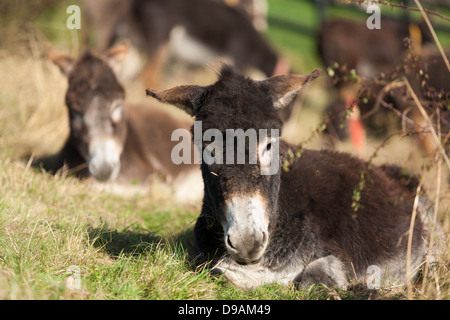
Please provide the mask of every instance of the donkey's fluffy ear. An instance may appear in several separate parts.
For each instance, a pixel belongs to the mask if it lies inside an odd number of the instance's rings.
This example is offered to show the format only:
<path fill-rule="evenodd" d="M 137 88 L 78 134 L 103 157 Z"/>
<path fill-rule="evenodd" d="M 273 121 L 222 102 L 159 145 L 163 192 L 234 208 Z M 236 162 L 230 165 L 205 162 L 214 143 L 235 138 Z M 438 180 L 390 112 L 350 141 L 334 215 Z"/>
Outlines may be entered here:
<path fill-rule="evenodd" d="M 129 50 L 130 46 L 130 42 L 131 41 L 127 40 L 120 44 L 115 46 L 107 51 L 103 56 L 104 56 L 109 65 L 113 70 L 116 74 L 120 71 L 123 62 Z"/>
<path fill-rule="evenodd" d="M 305 75 L 290 74 L 274 76 L 268 79 L 260 81 L 261 85 L 266 89 L 271 96 L 273 100 L 275 109 L 279 109 L 283 108 L 290 103 L 300 90 L 321 74 L 321 69 L 316 69 L 309 74 Z"/>
<path fill-rule="evenodd" d="M 63 74 L 67 75 L 68 76 L 73 69 L 73 68 L 75 64 L 76 60 L 68 55 L 60 53 L 58 53 L 54 51 L 49 47 L 47 47 L 46 52 L 47 50 L 47 55 L 51 61 L 59 67 Z"/>
<path fill-rule="evenodd" d="M 146 89 L 146 94 L 164 103 L 171 104 L 183 110 L 191 116 L 195 116 L 197 111 L 200 106 L 202 102 L 203 97 L 206 92 L 206 88 L 201 86 L 193 85 L 181 85 L 167 90 L 161 91 L 150 89 Z"/>

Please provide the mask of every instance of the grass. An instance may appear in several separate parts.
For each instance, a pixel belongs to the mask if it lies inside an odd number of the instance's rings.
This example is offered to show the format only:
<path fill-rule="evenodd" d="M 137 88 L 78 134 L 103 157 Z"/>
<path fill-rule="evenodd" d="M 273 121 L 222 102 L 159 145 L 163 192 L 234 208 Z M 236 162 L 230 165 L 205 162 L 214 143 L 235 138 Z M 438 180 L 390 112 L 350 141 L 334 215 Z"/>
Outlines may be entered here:
<path fill-rule="evenodd" d="M 171 205 L 166 202 L 159 203 L 150 197 L 136 197 L 125 199 L 105 194 L 93 193 L 81 182 L 71 178 L 57 178 L 29 170 L 23 163 L 16 161 L 1 161 L 0 166 L 0 180 L 2 187 L 0 225 L 0 299 L 281 299 L 294 299 L 300 297 L 298 292 L 289 288 L 277 286 L 268 286 L 252 292 L 242 292 L 222 281 L 213 278 L 203 266 L 197 266 L 194 258 L 189 255 L 192 250 L 192 228 L 185 226 L 193 219 L 198 208 L 183 211 L 179 208 L 170 209 Z M 75 265 L 81 269 L 81 290 L 71 290 L 65 287 L 69 267 Z M 178 212 L 171 220 L 178 219 L 178 224 L 168 224 L 165 218 L 161 219 L 160 214 Z M 140 212 L 146 212 L 145 218 Z"/>
<path fill-rule="evenodd" d="M 207 266 L 199 263 L 194 255 L 192 229 L 201 204 L 185 205 L 171 202 L 170 194 L 156 184 L 153 194 L 123 197 L 99 191 L 89 184 L 70 177 L 52 176 L 32 169 L 27 165 L 30 155 L 40 155 L 56 152 L 62 145 L 68 132 L 64 98 L 66 80 L 44 56 L 44 46 L 49 42 L 69 52 L 76 52 L 78 35 L 65 29 L 64 10 L 53 9 L 38 16 L 34 22 L 27 22 L 27 33 L 14 28 L 14 23 L 0 31 L 0 143 L 0 299 L 87 299 L 123 300 L 142 299 L 283 299 L 289 300 L 344 299 L 402 299 L 406 297 L 405 287 L 375 293 L 356 287 L 348 292 L 317 286 L 302 290 L 289 286 L 267 285 L 253 291 L 240 291 L 219 277 L 210 275 Z M 448 234 L 449 191 L 446 184 L 438 193 L 435 189 L 435 163 L 417 152 L 417 141 L 411 138 L 396 136 L 380 149 L 375 161 L 399 163 L 426 176 L 426 186 L 434 194 L 440 195 L 440 218 Z M 292 141 L 310 141 L 306 146 L 312 148 L 331 147 L 322 136 L 307 139 L 320 122 L 321 112 L 327 101 L 322 82 L 318 82 L 309 88 L 298 118 L 286 135 Z M 450 299 L 450 258 L 447 251 L 424 280 L 420 278 L 414 285 L 413 299 Z M 308 69 L 317 62 L 312 38 L 298 39 L 275 28 L 268 30 L 268 37 L 276 41 L 278 47 L 286 51 L 300 69 Z M 299 11 L 303 14 L 302 19 L 308 26 L 314 27 L 313 9 L 309 3 L 284 0 L 270 1 L 271 14 L 285 16 L 295 22 Z M 66 283 L 71 265 L 79 268 L 81 283 L 80 290 L 69 289 Z M 368 156 L 382 143 L 373 139 Z M 340 150 L 350 150 L 348 143 L 335 146 Z M 448 173 L 444 166 L 443 181 Z"/>
<path fill-rule="evenodd" d="M 150 197 L 134 197 L 126 199 L 111 195 L 91 192 L 84 183 L 72 178 L 58 178 L 27 169 L 25 164 L 18 161 L 1 161 L 0 165 L 2 192 L 0 208 L 0 299 L 281 299 L 294 299 L 300 297 L 299 292 L 281 286 L 268 286 L 252 292 L 241 292 L 223 281 L 213 278 L 202 265 L 198 266 L 192 256 L 192 226 L 185 227 L 195 218 L 198 207 L 188 210 L 170 206 L 167 202 L 159 203 Z M 69 276 L 68 269 L 74 265 L 81 269 L 81 290 L 66 289 L 65 281 Z M 173 224 L 169 224 L 165 216 L 170 214 L 170 220 L 178 220 Z"/>

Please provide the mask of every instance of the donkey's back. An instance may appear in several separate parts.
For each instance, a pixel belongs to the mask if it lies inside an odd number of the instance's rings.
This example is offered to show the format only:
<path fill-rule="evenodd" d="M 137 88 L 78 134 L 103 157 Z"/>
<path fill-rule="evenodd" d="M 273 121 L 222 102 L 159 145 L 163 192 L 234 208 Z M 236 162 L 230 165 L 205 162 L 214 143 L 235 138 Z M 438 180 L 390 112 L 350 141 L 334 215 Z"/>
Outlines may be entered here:
<path fill-rule="evenodd" d="M 410 277 L 416 273 L 427 252 L 429 235 L 427 223 L 434 212 L 431 202 L 423 192 L 416 195 L 416 189 L 419 184 L 418 179 L 398 166 L 381 166 L 369 165 L 365 162 L 350 155 L 327 150 L 317 151 L 305 150 L 299 159 L 293 163 L 289 172 L 283 174 L 280 196 L 281 211 L 287 212 L 291 221 L 300 216 L 303 225 L 291 227 L 311 231 L 310 236 L 316 239 L 323 257 L 331 256 L 341 263 L 339 272 L 333 273 L 335 277 L 344 279 L 348 276 L 364 277 L 369 266 L 374 265 L 387 272 L 390 281 L 404 281 L 406 274 L 406 257 L 409 233 L 412 232 Z M 300 248 L 297 253 L 302 260 L 312 255 L 307 246 Z M 312 280 L 307 269 L 298 280 L 303 284 Z M 413 210 L 417 211 L 417 217 L 412 230 L 410 229 Z M 413 209 L 416 196 L 418 201 L 417 208 Z"/>

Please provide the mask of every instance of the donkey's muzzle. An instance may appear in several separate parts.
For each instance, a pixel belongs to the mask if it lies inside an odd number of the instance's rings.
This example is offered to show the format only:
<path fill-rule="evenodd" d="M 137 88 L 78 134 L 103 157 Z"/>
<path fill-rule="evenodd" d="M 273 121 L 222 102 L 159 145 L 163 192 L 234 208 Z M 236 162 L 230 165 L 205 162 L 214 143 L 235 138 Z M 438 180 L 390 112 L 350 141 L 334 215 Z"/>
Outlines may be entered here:
<path fill-rule="evenodd" d="M 231 198 L 226 201 L 224 231 L 224 241 L 227 250 L 234 259 L 239 263 L 247 264 L 256 262 L 261 259 L 267 247 L 269 239 L 268 228 L 268 223 L 266 215 L 266 205 L 262 198 L 259 194 L 245 196 L 236 196 Z"/>
<path fill-rule="evenodd" d="M 101 139 L 93 142 L 90 146 L 90 157 L 88 163 L 88 167 L 89 171 L 97 180 L 102 181 L 115 180 L 119 174 L 120 168 L 120 149 L 115 140 L 111 139 Z"/>
<path fill-rule="evenodd" d="M 227 234 L 226 245 L 228 251 L 238 263 L 249 264 L 253 263 L 257 263 L 261 258 L 265 250 L 267 243 L 267 233 L 263 231 L 259 231 L 245 237 L 235 236 L 229 233 Z"/>
<path fill-rule="evenodd" d="M 115 170 L 115 164 L 105 163 L 94 164 L 90 163 L 89 166 L 89 170 L 92 175 L 98 180 L 104 182 L 104 181 L 108 181 L 112 177 Z"/>

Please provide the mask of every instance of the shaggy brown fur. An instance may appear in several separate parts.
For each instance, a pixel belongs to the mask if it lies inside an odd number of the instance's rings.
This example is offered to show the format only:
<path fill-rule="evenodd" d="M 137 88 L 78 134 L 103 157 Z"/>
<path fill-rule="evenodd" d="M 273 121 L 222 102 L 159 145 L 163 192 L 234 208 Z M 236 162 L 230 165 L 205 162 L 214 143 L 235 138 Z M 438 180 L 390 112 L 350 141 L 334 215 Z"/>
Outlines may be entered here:
<path fill-rule="evenodd" d="M 199 251 L 206 256 L 215 256 L 217 263 L 215 271 L 222 273 L 239 287 L 250 288 L 272 282 L 287 283 L 292 280 L 302 286 L 323 282 L 345 287 L 350 276 L 364 277 L 368 265 L 378 265 L 389 282 L 404 281 L 406 269 L 406 245 L 417 181 L 402 172 L 397 166 L 367 166 L 365 162 L 348 154 L 325 150 L 302 150 L 300 158 L 290 159 L 288 149 L 297 150 L 295 146 L 280 141 L 280 169 L 276 175 L 260 176 L 259 165 L 201 164 L 205 190 L 202 210 L 195 227 L 195 237 Z M 305 76 L 286 76 L 276 77 L 260 82 L 244 78 L 229 67 L 224 67 L 217 82 L 207 87 L 191 86 L 177 87 L 163 92 L 148 90 L 148 94 L 162 101 L 180 106 L 201 121 L 204 129 L 216 128 L 224 133 L 224 129 L 249 128 L 281 129 L 281 123 L 274 106 L 283 107 L 303 86 L 319 75 L 317 71 Z M 252 220 L 248 217 L 256 216 L 258 210 L 265 210 L 265 215 L 268 219 L 268 244 L 260 249 L 261 255 L 252 254 L 253 259 L 245 259 L 245 255 L 236 248 L 246 247 L 240 243 L 230 242 L 229 231 L 243 226 L 236 226 L 237 221 L 248 224 L 249 233 L 233 239 L 244 239 L 253 246 L 251 238 L 258 235 L 257 225 L 265 226 L 263 221 Z M 426 195 L 419 195 L 419 218 L 414 225 L 411 265 L 414 275 L 427 252 L 427 216 L 433 213 Z M 281 167 L 285 160 L 290 160 L 289 171 L 284 171 Z M 202 100 L 196 99 L 201 91 Z M 229 205 L 234 201 L 241 205 Z M 361 197 L 354 197 L 357 191 Z"/>

